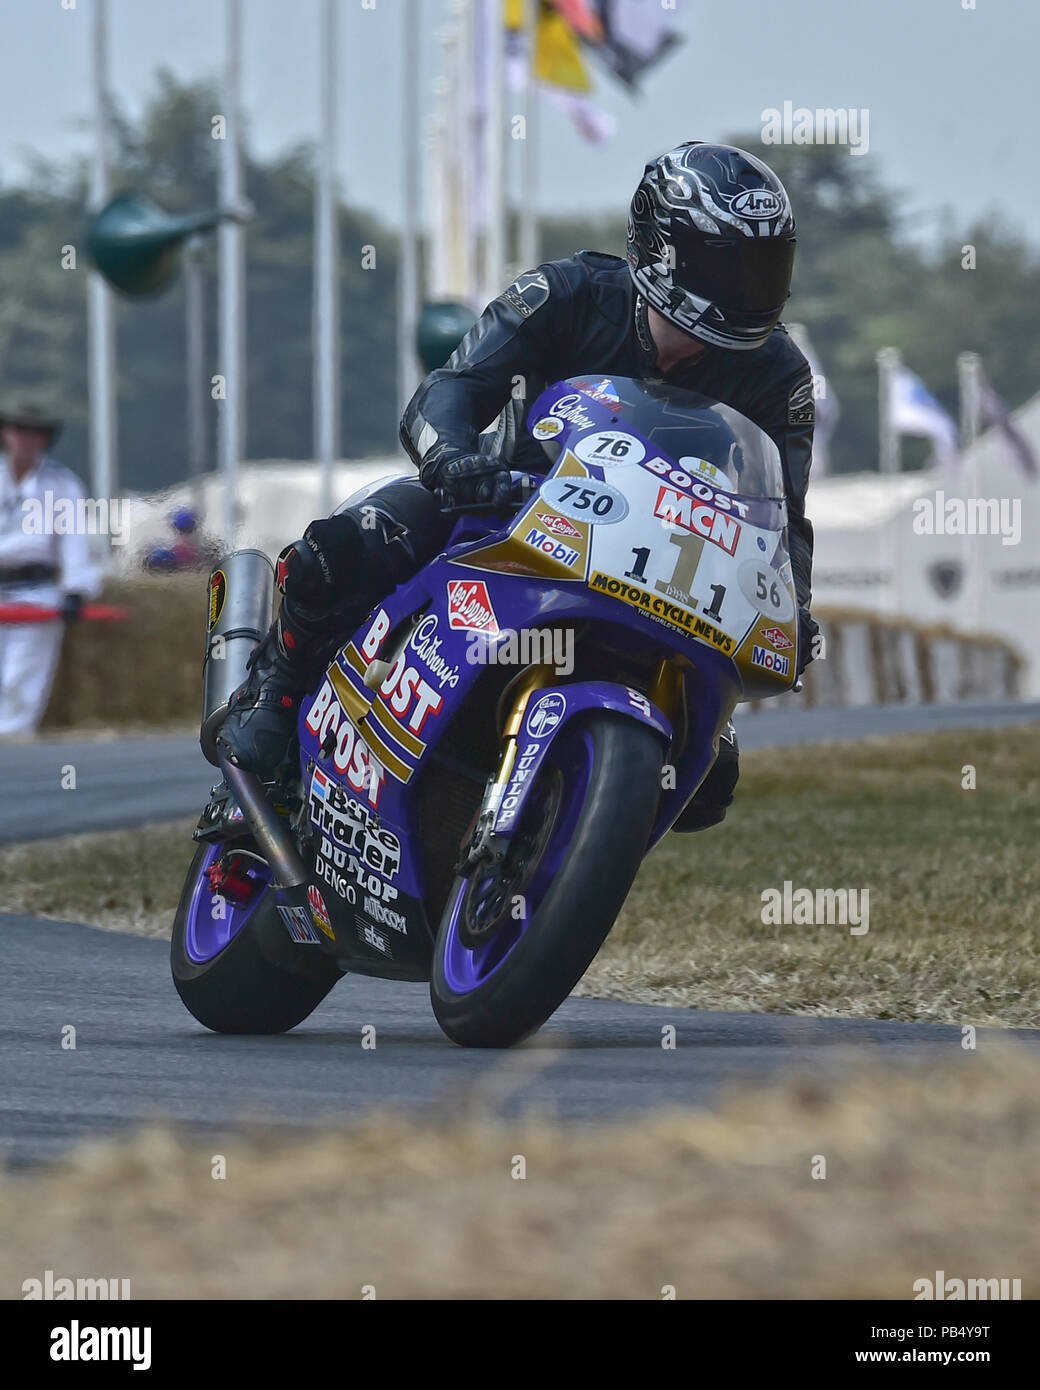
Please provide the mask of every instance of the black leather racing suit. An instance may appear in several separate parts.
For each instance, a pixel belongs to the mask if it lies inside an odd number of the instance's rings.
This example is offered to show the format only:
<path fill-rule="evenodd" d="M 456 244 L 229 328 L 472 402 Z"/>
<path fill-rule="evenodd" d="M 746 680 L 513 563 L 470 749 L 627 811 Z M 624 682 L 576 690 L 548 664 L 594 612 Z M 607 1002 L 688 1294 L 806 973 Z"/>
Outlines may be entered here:
<path fill-rule="evenodd" d="M 479 452 L 479 433 L 503 412 L 501 455 L 512 467 L 535 473 L 547 471 L 547 456 L 522 425 L 530 406 L 547 384 L 576 375 L 668 380 L 728 404 L 759 425 L 775 441 L 781 455 L 787 495 L 791 561 L 798 603 L 809 608 L 813 532 L 803 510 L 810 466 L 814 411 L 810 366 L 781 325 L 762 348 L 746 352 L 714 349 L 662 375 L 657 369 L 645 302 L 638 296 L 623 259 L 586 251 L 525 273 L 488 306 L 445 366 L 426 377 L 407 407 L 401 426 L 402 443 L 419 468 L 420 478 L 384 484 L 358 505 L 310 525 L 303 540 L 320 559 L 328 588 L 349 597 L 337 618 L 344 631 L 353 628 L 379 599 L 430 560 L 446 542 L 455 520 L 442 512 L 433 494 L 440 466 L 462 455 Z M 675 828 L 694 831 L 722 820 L 738 776 L 737 745 L 730 725 L 720 744 L 719 757 Z M 298 631 L 305 630 L 308 596 L 301 583 L 286 584 L 283 611 Z M 331 630 L 329 614 L 315 615 L 316 628 Z"/>
<path fill-rule="evenodd" d="M 772 438 L 780 451 L 787 495 L 792 570 L 799 606 L 810 607 L 813 534 L 804 507 L 810 467 L 814 412 L 810 367 L 782 325 L 776 328 L 765 345 L 753 351 L 728 351 L 714 348 L 662 375 L 656 368 L 656 356 L 646 319 L 646 304 L 636 293 L 625 260 L 587 251 L 526 273 L 488 306 L 447 364 L 427 377 L 409 403 L 401 427 L 401 439 L 427 487 L 436 487 L 435 474 L 442 462 L 477 451 L 478 434 L 507 406 L 518 416 L 517 443 L 508 460 L 512 466 L 541 474 L 547 470 L 546 454 L 521 425 L 526 412 L 546 385 L 570 376 L 620 375 L 640 379 L 662 379 L 714 398 L 746 415 Z"/>

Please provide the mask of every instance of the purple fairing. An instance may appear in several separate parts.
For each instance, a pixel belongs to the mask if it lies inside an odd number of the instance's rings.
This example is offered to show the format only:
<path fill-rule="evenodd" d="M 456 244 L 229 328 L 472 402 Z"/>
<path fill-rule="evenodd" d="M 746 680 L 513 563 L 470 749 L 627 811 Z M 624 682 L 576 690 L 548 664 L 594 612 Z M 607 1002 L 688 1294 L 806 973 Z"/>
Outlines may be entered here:
<path fill-rule="evenodd" d="M 256 883 L 256 889 L 248 902 L 239 906 L 227 899 L 223 899 L 224 917 L 213 916 L 214 896 L 205 873 L 219 857 L 225 846 L 217 844 L 207 846 L 200 869 L 195 881 L 186 917 L 184 941 L 185 951 L 189 959 L 197 964 L 204 964 L 219 954 L 247 923 L 261 900 L 264 887 L 271 882 L 271 872 L 258 862 L 250 861 L 245 871 L 248 877 Z"/>
<path fill-rule="evenodd" d="M 336 787 L 365 827 L 357 835 L 388 833 L 400 843 L 399 863 L 383 878 L 404 899 L 421 903 L 426 895 L 422 850 L 417 841 L 416 783 L 452 721 L 462 713 L 483 668 L 474 654 L 477 633 L 499 634 L 563 623 L 609 623 L 615 635 L 628 629 L 634 651 L 673 651 L 686 657 L 682 746 L 667 753 L 676 778 L 664 791 L 650 844 L 658 842 L 700 783 L 714 758 L 717 737 L 742 691 L 740 670 L 725 652 L 683 631 L 648 622 L 644 613 L 590 586 L 586 569 L 540 575 L 484 566 L 481 552 L 531 522 L 533 508 L 554 508 L 536 495 L 510 519 L 467 516 L 460 520 L 445 551 L 383 601 L 344 648 L 325 682 L 301 705 L 299 727 L 304 794 L 313 804 L 316 777 Z M 570 382 L 545 391 L 530 413 L 530 423 L 551 419 L 551 445 L 588 451 L 580 442 L 606 429 L 623 430 L 645 444 L 645 458 L 636 470 L 658 476 L 660 462 L 685 453 L 677 437 L 693 417 L 699 435 L 684 449 L 706 463 L 700 488 L 718 493 L 720 507 L 740 504 L 740 517 L 775 537 L 775 548 L 762 559 L 783 578 L 786 555 L 782 532 L 786 516 L 778 454 L 766 435 L 728 409 L 694 397 L 662 401 L 650 390 L 619 379 L 594 395 Z M 673 743 L 673 727 L 653 702 L 621 683 L 553 680 L 531 694 L 520 736 L 538 745 L 527 781 L 495 825 L 495 834 L 511 841 L 523 827 L 531 789 L 565 748 L 582 747 L 580 716 L 591 710 L 609 710 L 654 728 Z M 523 933 L 526 919 L 481 951 L 453 945 L 457 980 L 485 978 Z M 574 781 L 556 817 L 576 816 L 587 776 L 578 757 Z M 544 853 L 547 874 L 554 873 L 567 840 L 555 831 Z M 617 469 L 587 461 L 590 478 L 618 483 Z M 561 716 L 544 722 L 536 735 L 526 723 L 538 707 Z M 364 892 L 329 906 L 362 911 Z M 461 912 L 464 888 L 452 897 L 452 920 Z M 391 663 L 385 675 L 369 666 L 375 659 Z M 541 482 L 560 476 L 560 460 Z"/>

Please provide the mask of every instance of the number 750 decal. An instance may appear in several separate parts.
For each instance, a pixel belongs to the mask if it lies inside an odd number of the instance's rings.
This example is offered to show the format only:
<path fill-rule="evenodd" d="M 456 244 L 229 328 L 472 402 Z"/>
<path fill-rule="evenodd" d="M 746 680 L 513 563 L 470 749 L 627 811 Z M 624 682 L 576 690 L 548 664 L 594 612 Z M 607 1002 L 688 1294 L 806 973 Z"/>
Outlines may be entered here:
<path fill-rule="evenodd" d="M 571 519 L 599 524 L 612 524 L 622 521 L 628 514 L 628 501 L 620 491 L 606 483 L 593 478 L 575 479 L 557 475 L 541 486 L 540 498 L 562 515 Z"/>

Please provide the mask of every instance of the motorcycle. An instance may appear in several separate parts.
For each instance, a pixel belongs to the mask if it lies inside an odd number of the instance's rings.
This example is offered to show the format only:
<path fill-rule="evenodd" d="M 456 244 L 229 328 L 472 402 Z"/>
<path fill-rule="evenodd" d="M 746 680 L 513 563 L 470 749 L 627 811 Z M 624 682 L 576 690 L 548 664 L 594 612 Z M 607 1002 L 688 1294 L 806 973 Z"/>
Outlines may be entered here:
<path fill-rule="evenodd" d="M 276 1033 L 304 1021 L 345 972 L 429 983 L 433 1011 L 444 1033 L 461 1046 L 507 1047 L 527 1038 L 551 1016 L 580 980 L 614 924 L 646 853 L 669 831 L 709 771 L 736 703 L 785 693 L 796 683 L 798 630 L 779 451 L 761 429 L 726 405 L 672 385 L 617 378 L 563 380 L 543 392 L 528 414 L 527 428 L 548 454 L 546 475 L 513 475 L 527 495 L 507 521 L 486 511 L 460 514 L 445 550 L 382 601 L 345 643 L 299 711 L 297 747 L 269 783 L 225 762 L 213 741 L 251 650 L 270 623 L 274 588 L 271 564 L 259 551 L 236 551 L 211 575 L 202 746 L 223 774 L 194 832 L 198 845 L 175 919 L 171 956 L 175 987 L 194 1018 L 219 1033 Z"/>

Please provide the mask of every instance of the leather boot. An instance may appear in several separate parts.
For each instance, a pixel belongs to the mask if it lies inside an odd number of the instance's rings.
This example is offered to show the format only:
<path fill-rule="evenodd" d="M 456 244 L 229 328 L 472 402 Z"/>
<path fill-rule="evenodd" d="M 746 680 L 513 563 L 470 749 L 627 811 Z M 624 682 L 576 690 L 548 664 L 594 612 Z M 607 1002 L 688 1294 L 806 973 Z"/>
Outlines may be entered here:
<path fill-rule="evenodd" d="M 267 778 L 271 778 L 286 756 L 296 731 L 298 711 L 302 697 L 315 686 L 323 665 L 320 653 L 321 643 L 294 623 L 292 634 L 287 631 L 280 615 L 249 659 L 249 677 L 232 698 L 228 715 L 216 736 L 217 749 L 234 765 Z"/>

